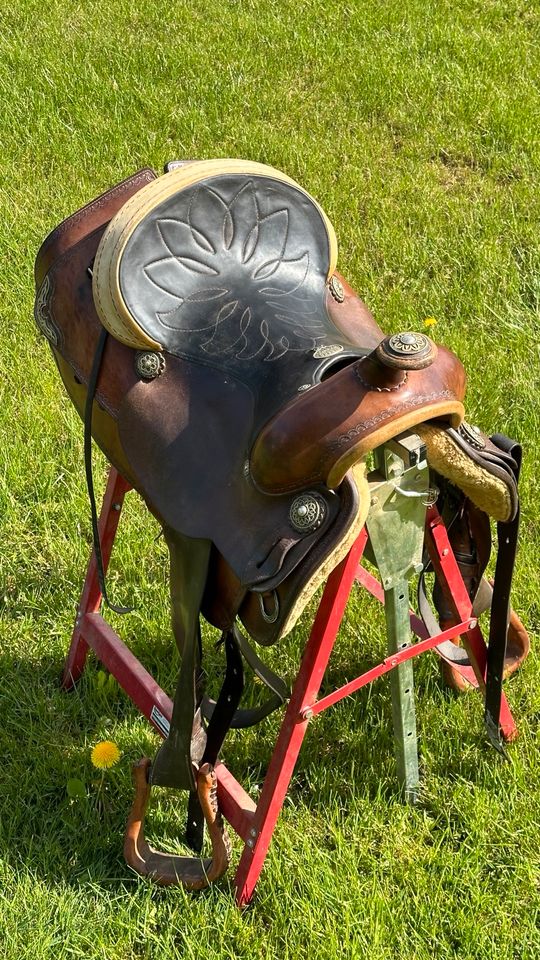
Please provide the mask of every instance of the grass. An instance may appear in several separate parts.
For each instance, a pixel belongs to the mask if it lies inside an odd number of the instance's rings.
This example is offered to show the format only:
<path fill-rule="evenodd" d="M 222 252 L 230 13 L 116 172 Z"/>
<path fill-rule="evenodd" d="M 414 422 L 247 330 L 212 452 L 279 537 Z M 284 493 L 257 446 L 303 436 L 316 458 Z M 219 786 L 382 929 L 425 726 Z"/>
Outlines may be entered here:
<path fill-rule="evenodd" d="M 129 764 L 157 742 L 119 690 L 101 690 L 95 664 L 72 697 L 60 693 L 58 682 L 90 542 L 80 423 L 68 406 L 47 349 L 32 324 L 33 258 L 44 235 L 63 217 L 143 164 L 158 168 L 174 157 L 244 156 L 283 168 L 318 198 L 337 227 L 341 270 L 364 296 L 385 331 L 421 327 L 426 316 L 436 317 L 435 337 L 459 352 L 469 371 L 468 418 L 518 437 L 525 446 L 522 541 L 513 600 L 534 636 L 539 631 L 539 483 L 534 451 L 538 436 L 540 263 L 538 7 L 523 0 L 302 2 L 118 0 L 99 5 L 21 0 L 0 10 L 0 136 L 4 177 L 0 187 L 0 535 L 0 753 L 3 773 L 0 801 L 0 954 L 8 960 L 168 958 L 376 958 L 532 958 L 539 955 L 539 670 L 534 653 L 507 690 L 522 733 L 506 765 L 484 746 L 478 698 L 453 699 L 441 688 L 435 659 L 423 658 L 416 670 L 423 784 L 417 809 L 402 806 L 395 784 L 387 684 L 382 681 L 326 714 L 311 727 L 252 908 L 241 915 L 234 906 L 230 879 L 200 896 L 156 889 L 130 875 L 121 857 L 121 834 L 131 794 Z M 121 622 L 122 635 L 170 690 L 176 669 L 166 610 L 166 556 L 154 525 L 135 501 L 129 505 L 111 576 L 112 593 L 135 603 L 137 610 Z M 382 651 L 380 615 L 356 598 L 330 667 L 329 683 L 343 680 Z M 257 731 L 229 737 L 225 753 L 232 770 L 257 792 L 278 722 L 275 717 Z M 119 742 L 123 762 L 109 777 L 105 804 L 98 802 L 88 748 L 105 736 Z M 163 796 L 152 807 L 152 829 L 171 844 L 183 825 L 176 799 Z M 279 655 L 292 671 L 304 636 L 300 629 Z M 67 778 L 80 776 L 87 784 L 87 800 L 69 800 Z"/>

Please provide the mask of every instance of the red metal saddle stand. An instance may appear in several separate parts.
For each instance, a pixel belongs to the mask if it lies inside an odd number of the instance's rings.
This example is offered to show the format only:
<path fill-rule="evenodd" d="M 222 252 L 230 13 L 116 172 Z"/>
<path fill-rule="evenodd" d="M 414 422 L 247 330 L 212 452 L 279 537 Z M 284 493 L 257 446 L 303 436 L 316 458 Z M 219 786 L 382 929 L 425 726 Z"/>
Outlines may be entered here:
<path fill-rule="evenodd" d="M 239 905 L 246 905 L 252 897 L 293 772 L 309 720 L 314 716 L 399 665 L 447 640 L 466 634 L 469 647 L 476 660 L 478 677 L 485 676 L 487 648 L 476 619 L 443 523 L 436 508 L 432 506 L 427 510 L 426 543 L 438 581 L 449 589 L 458 624 L 434 636 L 429 636 L 422 621 L 411 612 L 410 618 L 411 630 L 420 639 L 411 646 L 390 656 L 352 681 L 319 700 L 317 697 L 353 584 L 357 581 L 381 602 L 385 599 L 381 583 L 360 564 L 368 537 L 365 526 L 347 556 L 329 577 L 316 614 L 257 805 L 222 762 L 216 766 L 219 806 L 224 816 L 245 844 L 235 876 L 236 898 Z M 63 688 L 71 689 L 82 675 L 89 648 L 114 676 L 132 701 L 163 737 L 163 732 L 153 718 L 161 714 L 170 722 L 173 703 L 99 613 L 101 599 L 95 557 L 93 552 L 87 572 L 63 677 Z M 109 562 L 124 498 L 131 486 L 112 467 L 102 505 L 99 526 L 105 570 Z M 499 726 L 505 740 L 510 741 L 517 736 L 516 726 L 503 693 Z M 473 685 L 479 686 L 471 666 L 460 670 Z"/>

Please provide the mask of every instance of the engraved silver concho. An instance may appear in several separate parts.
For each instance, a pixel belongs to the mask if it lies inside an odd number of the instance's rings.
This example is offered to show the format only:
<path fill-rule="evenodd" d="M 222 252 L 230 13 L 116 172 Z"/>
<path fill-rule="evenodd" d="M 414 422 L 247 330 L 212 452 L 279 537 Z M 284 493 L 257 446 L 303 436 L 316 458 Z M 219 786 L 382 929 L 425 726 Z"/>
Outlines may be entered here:
<path fill-rule="evenodd" d="M 313 357 L 316 359 L 321 359 L 331 357 L 343 351 L 344 347 L 338 344 L 329 344 L 318 347 L 313 353 Z"/>
<path fill-rule="evenodd" d="M 330 292 L 333 297 L 338 303 L 342 303 L 345 298 L 344 289 L 342 284 L 340 280 L 334 275 L 329 279 L 329 288 Z"/>
<path fill-rule="evenodd" d="M 391 337 L 388 343 L 389 348 L 394 352 L 405 356 L 409 356 L 420 353 L 425 350 L 429 345 L 429 341 L 425 334 L 409 332 L 396 334 Z"/>
<path fill-rule="evenodd" d="M 309 492 L 296 497 L 291 505 L 289 513 L 289 520 L 292 526 L 297 532 L 304 533 L 308 533 L 312 532 L 322 525 L 326 515 L 327 509 L 325 501 L 319 494 L 313 492 Z"/>
<path fill-rule="evenodd" d="M 135 366 L 137 374 L 143 379 L 150 380 L 157 378 L 165 371 L 165 360 L 162 354 L 154 351 L 145 351 L 143 352 L 138 352 L 135 361 Z"/>
<path fill-rule="evenodd" d="M 482 450 L 486 447 L 486 443 L 482 436 L 478 427 L 470 425 L 465 420 L 458 426 L 458 432 L 460 435 L 469 445 L 478 450 Z"/>
<path fill-rule="evenodd" d="M 60 340 L 60 333 L 52 318 L 50 308 L 50 301 L 52 297 L 53 289 L 53 285 L 49 277 L 46 276 L 41 286 L 36 299 L 34 314 L 36 323 L 39 330 L 53 346 L 58 347 Z"/>

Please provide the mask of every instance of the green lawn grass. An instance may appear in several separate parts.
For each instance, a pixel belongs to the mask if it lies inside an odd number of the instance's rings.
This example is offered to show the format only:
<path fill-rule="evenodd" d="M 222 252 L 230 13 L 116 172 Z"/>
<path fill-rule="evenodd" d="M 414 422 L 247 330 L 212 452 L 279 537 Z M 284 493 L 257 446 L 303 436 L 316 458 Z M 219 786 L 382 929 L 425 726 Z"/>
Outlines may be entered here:
<path fill-rule="evenodd" d="M 402 805 L 395 783 L 388 684 L 383 680 L 321 717 L 310 729 L 253 905 L 242 915 L 234 906 L 230 878 L 201 896 L 155 888 L 131 875 L 121 858 L 121 834 L 131 795 L 129 764 L 158 741 L 118 688 L 102 690 L 95 663 L 74 695 L 61 694 L 58 682 L 91 538 L 82 467 L 82 428 L 64 395 L 49 354 L 33 323 L 33 258 L 42 238 L 61 218 L 139 167 L 178 158 L 237 156 L 270 163 L 299 180 L 322 204 L 337 228 L 341 270 L 366 299 L 385 331 L 421 327 L 426 317 L 436 317 L 433 335 L 460 353 L 469 373 L 468 419 L 519 438 L 524 446 L 522 543 L 513 600 L 534 636 L 539 631 L 540 487 L 535 459 L 539 430 L 540 201 L 538 192 L 540 8 L 528 0 L 355 0 L 339 3 L 246 0 L 81 2 L 21 0 L 0 6 L 0 250 L 0 678 L 0 955 L 8 960 L 67 958 L 389 958 L 537 958 L 540 950 L 539 671 L 535 653 L 507 690 L 522 733 L 506 764 L 485 746 L 479 697 L 455 699 L 442 689 L 435 657 L 423 657 L 416 670 L 422 770 L 421 801 L 415 810 Z M 155 525 L 131 497 L 114 559 L 110 591 L 137 608 L 116 627 L 168 689 L 173 687 L 176 664 L 168 627 L 165 550 Z M 329 684 L 348 678 L 383 651 L 380 612 L 356 597 L 330 667 Z M 233 771 L 257 793 L 279 721 L 274 717 L 256 731 L 229 737 L 224 754 Z M 123 760 L 107 779 L 105 802 L 90 765 L 89 748 L 103 737 L 119 742 Z M 154 804 L 150 824 L 156 836 L 172 844 L 184 821 L 175 798 L 162 796 Z M 277 656 L 293 671 L 308 620 Z M 70 800 L 65 787 L 70 776 L 86 781 L 87 799 Z"/>

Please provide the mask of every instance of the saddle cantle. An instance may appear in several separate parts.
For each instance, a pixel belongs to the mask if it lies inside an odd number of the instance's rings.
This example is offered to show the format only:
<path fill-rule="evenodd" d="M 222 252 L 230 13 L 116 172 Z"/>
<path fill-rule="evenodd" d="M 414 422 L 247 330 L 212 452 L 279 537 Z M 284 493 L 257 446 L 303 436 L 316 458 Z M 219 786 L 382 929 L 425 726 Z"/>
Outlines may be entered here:
<path fill-rule="evenodd" d="M 67 219 L 44 241 L 36 261 L 36 322 L 50 343 L 67 390 L 106 456 L 140 493 L 164 527 L 174 569 L 183 575 L 172 582 L 175 633 L 184 657 L 171 733 L 153 767 L 154 782 L 194 788 L 192 761 L 208 761 L 205 736 L 192 739 L 193 717 L 200 703 L 197 644 L 199 612 L 230 635 L 239 617 L 250 637 L 263 645 L 273 643 L 290 630 L 313 592 L 346 553 L 366 519 L 369 503 L 364 461 L 369 452 L 404 431 L 414 429 L 426 443 L 429 463 L 461 519 L 463 570 L 469 570 L 466 552 L 474 554 L 474 572 L 466 581 L 472 599 L 479 591 L 489 549 L 477 560 L 468 504 L 517 531 L 519 453 L 502 438 L 489 439 L 464 423 L 465 372 L 457 356 L 424 335 L 407 332 L 386 338 L 367 308 L 337 271 L 337 240 L 331 224 L 318 203 L 293 180 L 273 168 L 241 159 L 179 162 L 161 177 L 143 169 Z M 492 687 L 500 690 L 506 633 L 503 622 L 498 639 L 490 638 Z M 440 615 L 446 617 L 444 597 L 434 596 Z M 506 561 L 508 587 L 513 557 Z M 215 747 L 211 718 L 208 734 Z M 103 357 L 92 364 L 98 347 Z M 491 716 L 498 700 L 491 696 Z"/>

